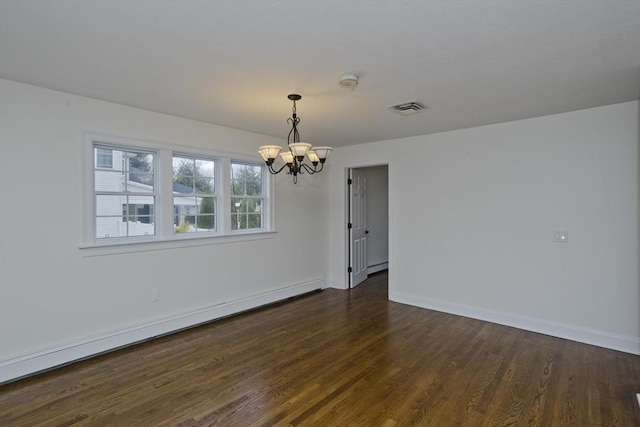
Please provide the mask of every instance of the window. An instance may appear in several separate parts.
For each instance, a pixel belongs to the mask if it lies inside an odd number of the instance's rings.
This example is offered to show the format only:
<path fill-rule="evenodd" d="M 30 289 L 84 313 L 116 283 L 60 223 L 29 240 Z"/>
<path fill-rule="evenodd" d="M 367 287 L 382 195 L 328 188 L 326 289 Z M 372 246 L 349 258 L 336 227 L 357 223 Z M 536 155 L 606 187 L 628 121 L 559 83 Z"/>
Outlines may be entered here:
<path fill-rule="evenodd" d="M 262 208 L 264 203 L 263 190 L 263 173 L 264 169 L 261 165 L 233 162 L 231 164 L 231 222 L 232 230 L 240 230 L 261 229 L 263 226 L 263 219 Z"/>
<path fill-rule="evenodd" d="M 174 228 L 176 233 L 193 232 L 208 232 L 216 230 L 216 204 L 215 160 L 179 155 L 173 155 L 173 196 Z"/>
<path fill-rule="evenodd" d="M 94 149 L 95 156 L 94 175 L 95 211 L 95 239 L 105 239 L 121 237 L 156 235 L 154 206 L 157 198 L 154 171 L 155 154 L 151 152 L 136 151 L 132 149 L 125 149 L 107 148 L 96 145 Z M 105 161 L 107 157 L 111 159 L 111 169 L 104 169 Z"/>
<path fill-rule="evenodd" d="M 151 224 L 151 219 L 153 216 L 153 205 L 147 205 L 149 204 L 141 205 L 132 204 L 126 205 L 126 203 L 123 207 L 123 215 L 122 222 L 128 221 L 139 222 L 147 224 Z"/>
<path fill-rule="evenodd" d="M 254 155 L 236 159 L 199 149 L 188 152 L 182 147 L 175 150 L 166 145 L 142 141 L 130 141 L 126 139 L 87 135 L 85 157 L 88 164 L 85 197 L 85 248 L 109 246 L 109 253 L 119 253 L 118 245 L 133 243 L 126 251 L 139 251 L 162 246 L 162 242 L 173 241 L 177 247 L 252 239 L 269 238 L 273 222 L 271 196 L 272 182 L 265 168 Z"/>
<path fill-rule="evenodd" d="M 111 169 L 113 166 L 113 153 L 111 149 L 101 148 L 96 148 L 95 153 L 96 164 L 96 168 L 106 168 Z"/>

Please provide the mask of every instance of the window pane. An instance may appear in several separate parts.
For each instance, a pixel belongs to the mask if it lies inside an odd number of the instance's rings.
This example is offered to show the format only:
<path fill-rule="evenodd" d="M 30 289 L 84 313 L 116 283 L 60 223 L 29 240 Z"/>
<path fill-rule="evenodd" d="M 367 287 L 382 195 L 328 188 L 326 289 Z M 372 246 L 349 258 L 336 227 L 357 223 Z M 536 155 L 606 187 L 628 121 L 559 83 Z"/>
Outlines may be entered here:
<path fill-rule="evenodd" d="M 121 219 L 117 217 L 96 217 L 96 238 L 99 239 L 119 237 Z"/>
<path fill-rule="evenodd" d="M 155 219 L 154 196 L 105 195 L 96 195 L 96 238 L 101 239 L 108 238 L 132 236 L 147 235 L 155 235 Z"/>
<path fill-rule="evenodd" d="M 153 174 L 146 172 L 128 172 L 128 186 L 130 191 L 143 192 L 153 192 Z"/>
<path fill-rule="evenodd" d="M 94 149 L 96 160 L 96 167 L 107 167 L 119 171 L 144 172 L 153 174 L 154 153 L 148 153 L 132 150 L 121 150 L 112 148 L 96 146 Z"/>
<path fill-rule="evenodd" d="M 195 219 L 198 209 L 196 197 L 192 197 L 174 196 L 174 228 L 177 233 L 190 232 L 195 231 L 195 227 L 196 223 Z"/>
<path fill-rule="evenodd" d="M 151 176 L 153 176 L 154 170 L 153 166 L 154 160 L 153 154 L 136 152 L 127 152 L 124 154 L 128 160 L 128 170 L 133 173 L 142 173 L 146 172 Z"/>
<path fill-rule="evenodd" d="M 166 210 L 157 205 L 158 201 L 173 203 L 172 219 L 176 233 L 211 233 L 218 230 L 217 212 L 220 208 L 230 216 L 232 230 L 263 230 L 263 204 L 269 204 L 263 187 L 267 176 L 264 165 L 230 161 L 230 196 L 231 206 L 223 205 L 216 179 L 220 160 L 188 154 L 173 154 L 171 169 L 155 171 L 159 152 L 95 142 L 93 146 L 93 169 L 95 216 L 95 239 L 107 239 L 131 236 L 156 235 L 156 211 Z M 155 185 L 156 181 L 168 179 L 168 174 L 172 175 L 172 199 L 159 198 Z"/>
<path fill-rule="evenodd" d="M 232 230 L 239 230 L 260 229 L 263 227 L 262 220 L 262 206 L 264 201 L 263 194 L 263 184 L 262 179 L 264 167 L 259 165 L 247 164 L 235 162 L 231 164 L 231 189 L 232 195 L 231 202 Z"/>
<path fill-rule="evenodd" d="M 193 159 L 174 155 L 172 163 L 173 165 L 173 172 L 175 176 L 179 173 L 184 175 L 188 174 L 189 175 L 193 175 L 192 170 L 193 172 L 192 162 L 193 164 Z"/>
<path fill-rule="evenodd" d="M 154 190 L 154 173 L 153 168 L 154 158 L 154 154 L 134 151 L 132 150 L 121 150 L 96 146 L 94 149 L 96 160 L 96 169 L 94 173 L 95 190 L 116 192 L 127 191 L 152 193 Z M 105 168 L 109 156 L 111 160 L 111 164 L 107 170 L 98 168 Z"/>
<path fill-rule="evenodd" d="M 215 199 L 212 197 L 207 197 L 203 198 L 198 198 L 198 205 L 199 213 L 197 218 L 197 231 L 204 231 L 211 230 L 215 229 Z"/>
<path fill-rule="evenodd" d="M 241 195 L 262 196 L 262 176 L 263 166 L 238 163 L 232 163 L 231 168 L 231 185 L 232 195 L 243 196 Z"/>
<path fill-rule="evenodd" d="M 127 203 L 127 195 L 96 195 L 96 216 L 112 216 L 121 217 L 122 213 L 122 206 Z"/>
<path fill-rule="evenodd" d="M 253 196 L 258 196 L 262 194 L 262 166 L 247 166 L 246 171 L 246 194 Z"/>
<path fill-rule="evenodd" d="M 151 223 L 145 223 L 138 221 L 140 222 L 126 222 L 127 236 L 138 236 L 155 235 L 155 224 Z"/>
<path fill-rule="evenodd" d="M 260 228 L 262 227 L 261 219 L 261 215 L 259 214 L 249 214 L 248 217 L 247 224 L 247 228 L 251 229 Z"/>
<path fill-rule="evenodd" d="M 119 171 L 107 170 L 95 170 L 94 176 L 95 186 L 95 190 L 99 192 L 119 192 L 123 191 L 124 185 L 124 176 L 123 172 Z"/>
<path fill-rule="evenodd" d="M 174 155 L 172 160 L 173 172 L 173 201 L 174 213 L 173 217 L 174 229 L 176 233 L 187 233 L 212 231 L 216 229 L 216 208 L 215 167 L 216 161 L 182 155 Z"/>
<path fill-rule="evenodd" d="M 214 176 L 214 172 L 215 162 L 211 160 L 196 159 L 195 161 L 196 169 L 200 176 L 204 177 L 213 178 Z"/>
<path fill-rule="evenodd" d="M 179 233 L 211 231 L 216 230 L 216 201 L 215 197 L 174 196 L 174 216 L 173 220 L 174 226 L 174 232 Z"/>
<path fill-rule="evenodd" d="M 240 198 L 232 198 L 231 212 L 233 213 L 240 212 L 246 212 L 246 203 L 243 203 L 244 199 Z"/>
<path fill-rule="evenodd" d="M 141 151 L 122 149 L 94 144 L 95 161 L 94 178 L 96 239 L 103 239 L 119 237 L 155 235 L 155 204 L 156 196 L 154 191 L 155 181 L 153 166 L 155 159 L 155 154 Z M 107 168 L 109 161 L 111 165 Z"/>
<path fill-rule="evenodd" d="M 111 149 L 101 148 L 95 148 L 94 152 L 95 154 L 95 168 L 107 168 L 111 169 L 113 165 L 113 154 Z"/>
<path fill-rule="evenodd" d="M 264 199 L 247 197 L 242 198 L 236 197 L 231 198 L 232 230 L 253 229 L 257 229 L 262 228 L 262 205 Z"/>
<path fill-rule="evenodd" d="M 245 165 L 243 164 L 231 163 L 231 179 L 232 195 L 245 195 L 245 184 L 246 180 L 244 179 L 245 169 Z"/>
<path fill-rule="evenodd" d="M 213 194 L 214 190 L 214 180 L 209 178 L 199 177 L 195 177 L 195 193 L 204 194 Z"/>
<path fill-rule="evenodd" d="M 173 156 L 173 191 L 182 194 L 215 194 L 215 184 L 214 180 L 215 172 L 215 161 L 213 160 L 190 158 L 182 156 Z"/>
<path fill-rule="evenodd" d="M 174 175 L 173 184 L 173 192 L 181 194 L 194 194 L 194 182 L 193 177 L 187 176 L 181 175 L 183 176 L 178 176 Z"/>
<path fill-rule="evenodd" d="M 232 196 L 233 195 L 244 195 L 245 193 L 244 186 L 244 182 L 239 180 L 232 180 L 231 185 Z"/>
<path fill-rule="evenodd" d="M 262 228 L 262 216 L 259 214 L 252 214 L 238 213 L 236 214 L 232 214 L 232 230 L 239 230 L 258 229 Z"/>

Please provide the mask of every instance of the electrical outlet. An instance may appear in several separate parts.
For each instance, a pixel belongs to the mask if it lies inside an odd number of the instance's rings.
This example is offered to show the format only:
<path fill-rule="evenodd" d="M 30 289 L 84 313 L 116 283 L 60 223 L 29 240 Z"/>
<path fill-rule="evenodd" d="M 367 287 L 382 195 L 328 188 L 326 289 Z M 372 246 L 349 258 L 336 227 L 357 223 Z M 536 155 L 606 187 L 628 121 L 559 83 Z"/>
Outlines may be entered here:
<path fill-rule="evenodd" d="M 152 296 L 151 298 L 152 302 L 159 302 L 160 298 L 160 294 L 159 289 L 153 289 L 152 292 Z"/>
<path fill-rule="evenodd" d="M 564 230 L 557 230 L 553 232 L 553 239 L 552 241 L 556 243 L 568 243 L 568 231 Z"/>

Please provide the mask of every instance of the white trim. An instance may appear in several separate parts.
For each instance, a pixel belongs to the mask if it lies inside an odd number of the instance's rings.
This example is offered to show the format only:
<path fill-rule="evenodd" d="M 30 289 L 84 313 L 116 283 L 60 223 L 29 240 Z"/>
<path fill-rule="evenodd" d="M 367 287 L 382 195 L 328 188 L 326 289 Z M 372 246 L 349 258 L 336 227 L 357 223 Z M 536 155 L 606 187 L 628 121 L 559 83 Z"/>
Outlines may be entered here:
<path fill-rule="evenodd" d="M 17 357 L 0 362 L 0 384 L 42 371 L 100 354 L 112 350 L 162 335 L 174 332 L 262 306 L 280 301 L 325 287 L 324 279 L 320 277 L 309 281 L 266 292 L 249 297 L 235 300 L 199 309 L 147 323 L 141 324 L 83 339 L 64 345 Z"/>
<path fill-rule="evenodd" d="M 342 217 L 343 222 L 341 226 L 344 231 L 343 235 L 344 241 L 344 256 L 342 262 L 344 278 L 344 285 L 333 279 L 330 287 L 338 289 L 348 289 L 351 282 L 351 273 L 347 272 L 350 262 L 350 255 L 351 235 L 350 231 L 347 227 L 349 220 L 350 197 L 349 188 L 347 181 L 350 177 L 350 173 L 351 169 L 381 166 L 387 166 L 388 176 L 387 174 L 388 185 L 387 192 L 389 200 L 388 207 L 388 236 L 392 236 L 393 232 L 393 210 L 390 206 L 394 206 L 393 202 L 392 179 L 392 160 L 375 162 L 374 161 L 361 163 L 357 162 L 345 165 L 343 172 L 344 173 L 342 189 L 343 193 L 343 207 L 344 213 Z M 388 258 L 392 259 L 393 252 L 392 239 L 389 238 L 388 247 Z M 393 274 L 388 277 L 388 286 L 390 290 L 395 285 Z M 372 273 L 368 271 L 368 274 Z"/>
<path fill-rule="evenodd" d="M 166 239 L 156 238 L 152 240 L 147 240 L 141 241 L 132 239 L 128 241 L 121 240 L 106 242 L 100 245 L 79 245 L 82 255 L 87 257 L 149 251 L 153 251 L 187 247 L 202 246 L 268 239 L 275 237 L 277 231 L 252 231 L 254 232 L 235 233 L 232 235 L 198 235 L 192 236 L 188 235 L 182 236 L 172 239 Z"/>
<path fill-rule="evenodd" d="M 615 350 L 633 354 L 640 355 L 640 339 L 636 337 L 616 335 L 603 331 L 590 329 L 563 323 L 522 316 L 510 313 L 498 312 L 482 308 L 433 299 L 416 297 L 398 292 L 389 291 L 389 300 L 396 302 L 433 310 L 481 320 L 566 339 Z"/>
<path fill-rule="evenodd" d="M 82 141 L 83 164 L 81 180 L 84 184 L 80 202 L 84 214 L 82 224 L 81 242 L 79 246 L 84 256 L 93 256 L 107 254 L 152 251 L 179 247 L 198 246 L 269 238 L 274 236 L 275 185 L 260 157 L 191 147 L 102 134 L 84 131 Z M 95 187 L 94 154 L 95 144 L 125 150 L 140 150 L 153 152 L 156 158 L 154 170 L 156 206 L 155 219 L 156 233 L 152 236 L 138 236 L 116 237 L 109 239 L 95 239 Z M 195 233 L 175 234 L 173 223 L 173 209 L 172 172 L 172 160 L 174 155 L 195 158 L 206 158 L 216 162 L 215 177 L 217 188 L 216 198 L 218 202 L 216 220 L 218 225 L 217 230 L 204 233 Z M 247 230 L 231 230 L 230 189 L 230 167 L 233 162 L 243 163 L 261 167 L 263 187 L 262 203 L 263 228 Z"/>
<path fill-rule="evenodd" d="M 379 263 L 368 267 L 367 269 L 367 273 L 368 275 L 373 274 L 380 271 L 387 270 L 388 268 L 388 262 L 382 262 L 384 263 Z"/>
<path fill-rule="evenodd" d="M 121 148 L 137 148 L 154 151 L 165 150 L 178 153 L 215 158 L 224 157 L 242 161 L 252 162 L 259 165 L 263 164 L 261 157 L 257 154 L 244 154 L 194 146 L 187 144 L 177 144 L 168 142 L 149 139 L 143 139 L 136 137 L 121 136 L 103 133 L 98 131 L 83 130 L 83 145 L 88 144 L 92 145 L 94 141 L 117 146 Z M 88 164 L 92 166 L 93 162 Z"/>
<path fill-rule="evenodd" d="M 347 284 L 343 282 L 340 282 L 336 280 L 328 280 L 326 284 L 327 289 L 328 288 L 332 288 L 342 290 L 346 290 L 347 288 Z"/>

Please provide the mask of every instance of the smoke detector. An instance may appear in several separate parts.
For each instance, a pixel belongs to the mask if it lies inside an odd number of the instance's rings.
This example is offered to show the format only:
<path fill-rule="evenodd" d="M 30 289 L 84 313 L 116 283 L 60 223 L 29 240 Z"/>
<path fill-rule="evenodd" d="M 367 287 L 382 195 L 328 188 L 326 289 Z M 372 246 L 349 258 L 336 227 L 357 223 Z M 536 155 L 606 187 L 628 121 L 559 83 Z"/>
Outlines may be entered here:
<path fill-rule="evenodd" d="M 339 83 L 340 87 L 348 89 L 354 90 L 358 84 L 358 80 L 359 80 L 358 76 L 355 74 L 343 74 L 339 79 Z"/>

